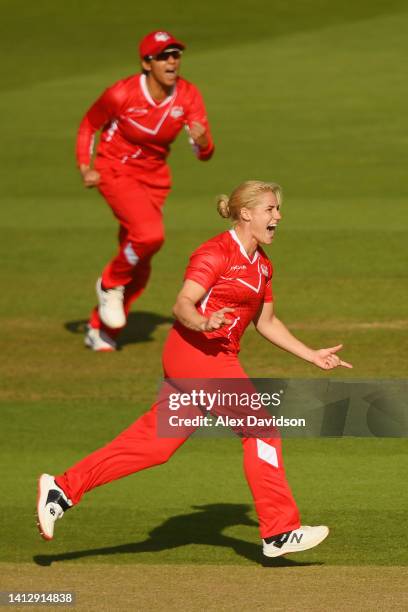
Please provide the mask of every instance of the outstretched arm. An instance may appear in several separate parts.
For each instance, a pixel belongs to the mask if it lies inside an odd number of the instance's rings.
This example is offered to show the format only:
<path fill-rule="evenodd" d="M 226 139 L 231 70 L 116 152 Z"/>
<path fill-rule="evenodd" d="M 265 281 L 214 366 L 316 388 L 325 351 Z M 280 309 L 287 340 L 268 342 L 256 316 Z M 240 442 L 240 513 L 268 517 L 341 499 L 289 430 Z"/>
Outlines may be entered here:
<path fill-rule="evenodd" d="M 272 343 L 281 348 L 325 370 L 329 370 L 340 366 L 348 368 L 354 367 L 349 363 L 340 359 L 336 353 L 342 348 L 342 344 L 332 347 L 323 349 L 315 350 L 305 345 L 292 334 L 283 323 L 274 315 L 273 308 L 273 302 L 264 303 L 254 321 L 257 331 L 264 337 Z"/>
<path fill-rule="evenodd" d="M 197 282 L 187 279 L 184 283 L 182 288 L 177 297 L 176 302 L 173 308 L 173 313 L 179 322 L 186 327 L 195 331 L 213 331 L 222 327 L 223 325 L 233 323 L 225 313 L 233 312 L 233 308 L 223 308 L 209 316 L 208 318 L 198 312 L 196 305 L 206 294 L 206 289 Z"/>

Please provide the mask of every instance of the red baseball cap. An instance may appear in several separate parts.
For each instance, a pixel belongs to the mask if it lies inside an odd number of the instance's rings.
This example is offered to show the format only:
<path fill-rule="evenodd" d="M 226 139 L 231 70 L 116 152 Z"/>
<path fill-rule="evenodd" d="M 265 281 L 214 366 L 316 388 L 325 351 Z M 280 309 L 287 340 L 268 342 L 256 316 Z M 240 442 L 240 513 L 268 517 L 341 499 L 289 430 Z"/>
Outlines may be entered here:
<path fill-rule="evenodd" d="M 169 47 L 176 47 L 181 49 L 185 49 L 185 44 L 176 39 L 173 35 L 166 31 L 153 31 L 145 36 L 141 41 L 139 45 L 139 52 L 142 59 L 146 57 L 157 55 Z"/>

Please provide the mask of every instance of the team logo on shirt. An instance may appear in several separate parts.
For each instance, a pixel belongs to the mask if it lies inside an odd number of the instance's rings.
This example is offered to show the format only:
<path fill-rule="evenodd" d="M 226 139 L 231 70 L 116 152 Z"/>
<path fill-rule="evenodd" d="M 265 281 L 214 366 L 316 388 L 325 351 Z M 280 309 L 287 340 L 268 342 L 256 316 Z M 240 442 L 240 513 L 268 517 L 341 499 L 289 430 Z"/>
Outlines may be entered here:
<path fill-rule="evenodd" d="M 170 36 L 165 32 L 157 32 L 154 37 L 156 42 L 165 42 L 170 39 Z"/>
<path fill-rule="evenodd" d="M 145 108 L 133 107 L 126 110 L 127 113 L 131 114 L 136 117 L 141 117 L 147 114 L 148 113 L 148 109 Z"/>
<path fill-rule="evenodd" d="M 262 274 L 267 277 L 269 276 L 269 274 L 267 266 L 263 264 L 261 264 L 260 267 Z"/>
<path fill-rule="evenodd" d="M 184 115 L 184 110 L 182 106 L 174 106 L 171 111 L 170 114 L 171 117 L 176 119 Z"/>
<path fill-rule="evenodd" d="M 235 265 L 230 268 L 230 271 L 246 270 L 247 268 L 248 267 L 244 264 L 242 265 Z"/>

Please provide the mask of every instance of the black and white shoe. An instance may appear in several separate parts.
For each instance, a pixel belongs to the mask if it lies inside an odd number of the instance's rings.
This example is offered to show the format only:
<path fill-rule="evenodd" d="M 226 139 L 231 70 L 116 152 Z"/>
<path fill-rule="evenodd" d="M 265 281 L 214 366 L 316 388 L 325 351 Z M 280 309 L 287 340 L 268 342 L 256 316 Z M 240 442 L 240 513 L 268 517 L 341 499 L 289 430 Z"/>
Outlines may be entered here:
<path fill-rule="evenodd" d="M 263 540 L 263 554 L 268 557 L 278 557 L 286 554 L 304 551 L 314 547 L 321 543 L 329 535 L 329 528 L 326 526 L 302 526 L 295 530 L 280 534 Z"/>
<path fill-rule="evenodd" d="M 46 474 L 42 474 L 38 481 L 37 512 L 37 525 L 41 535 L 45 540 L 49 540 L 53 539 L 55 521 L 63 517 L 64 512 L 72 506 L 72 502 L 68 499 L 63 491 L 56 483 L 53 476 Z"/>

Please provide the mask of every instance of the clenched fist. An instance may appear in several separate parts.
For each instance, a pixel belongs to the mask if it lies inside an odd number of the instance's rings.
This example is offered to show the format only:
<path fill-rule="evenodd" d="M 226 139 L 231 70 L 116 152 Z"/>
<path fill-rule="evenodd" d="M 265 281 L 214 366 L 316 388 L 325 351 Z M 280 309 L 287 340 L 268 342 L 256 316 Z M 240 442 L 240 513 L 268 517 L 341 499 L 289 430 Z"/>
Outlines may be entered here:
<path fill-rule="evenodd" d="M 97 171 L 87 166 L 80 166 L 80 170 L 84 185 L 87 188 L 92 188 L 98 185 L 100 181 L 100 173 Z"/>
<path fill-rule="evenodd" d="M 233 323 L 233 321 L 225 316 L 225 313 L 229 313 L 234 312 L 234 309 L 228 307 L 224 307 L 210 315 L 210 317 L 203 322 L 201 326 L 202 331 L 208 332 L 216 330 L 226 325 Z"/>

